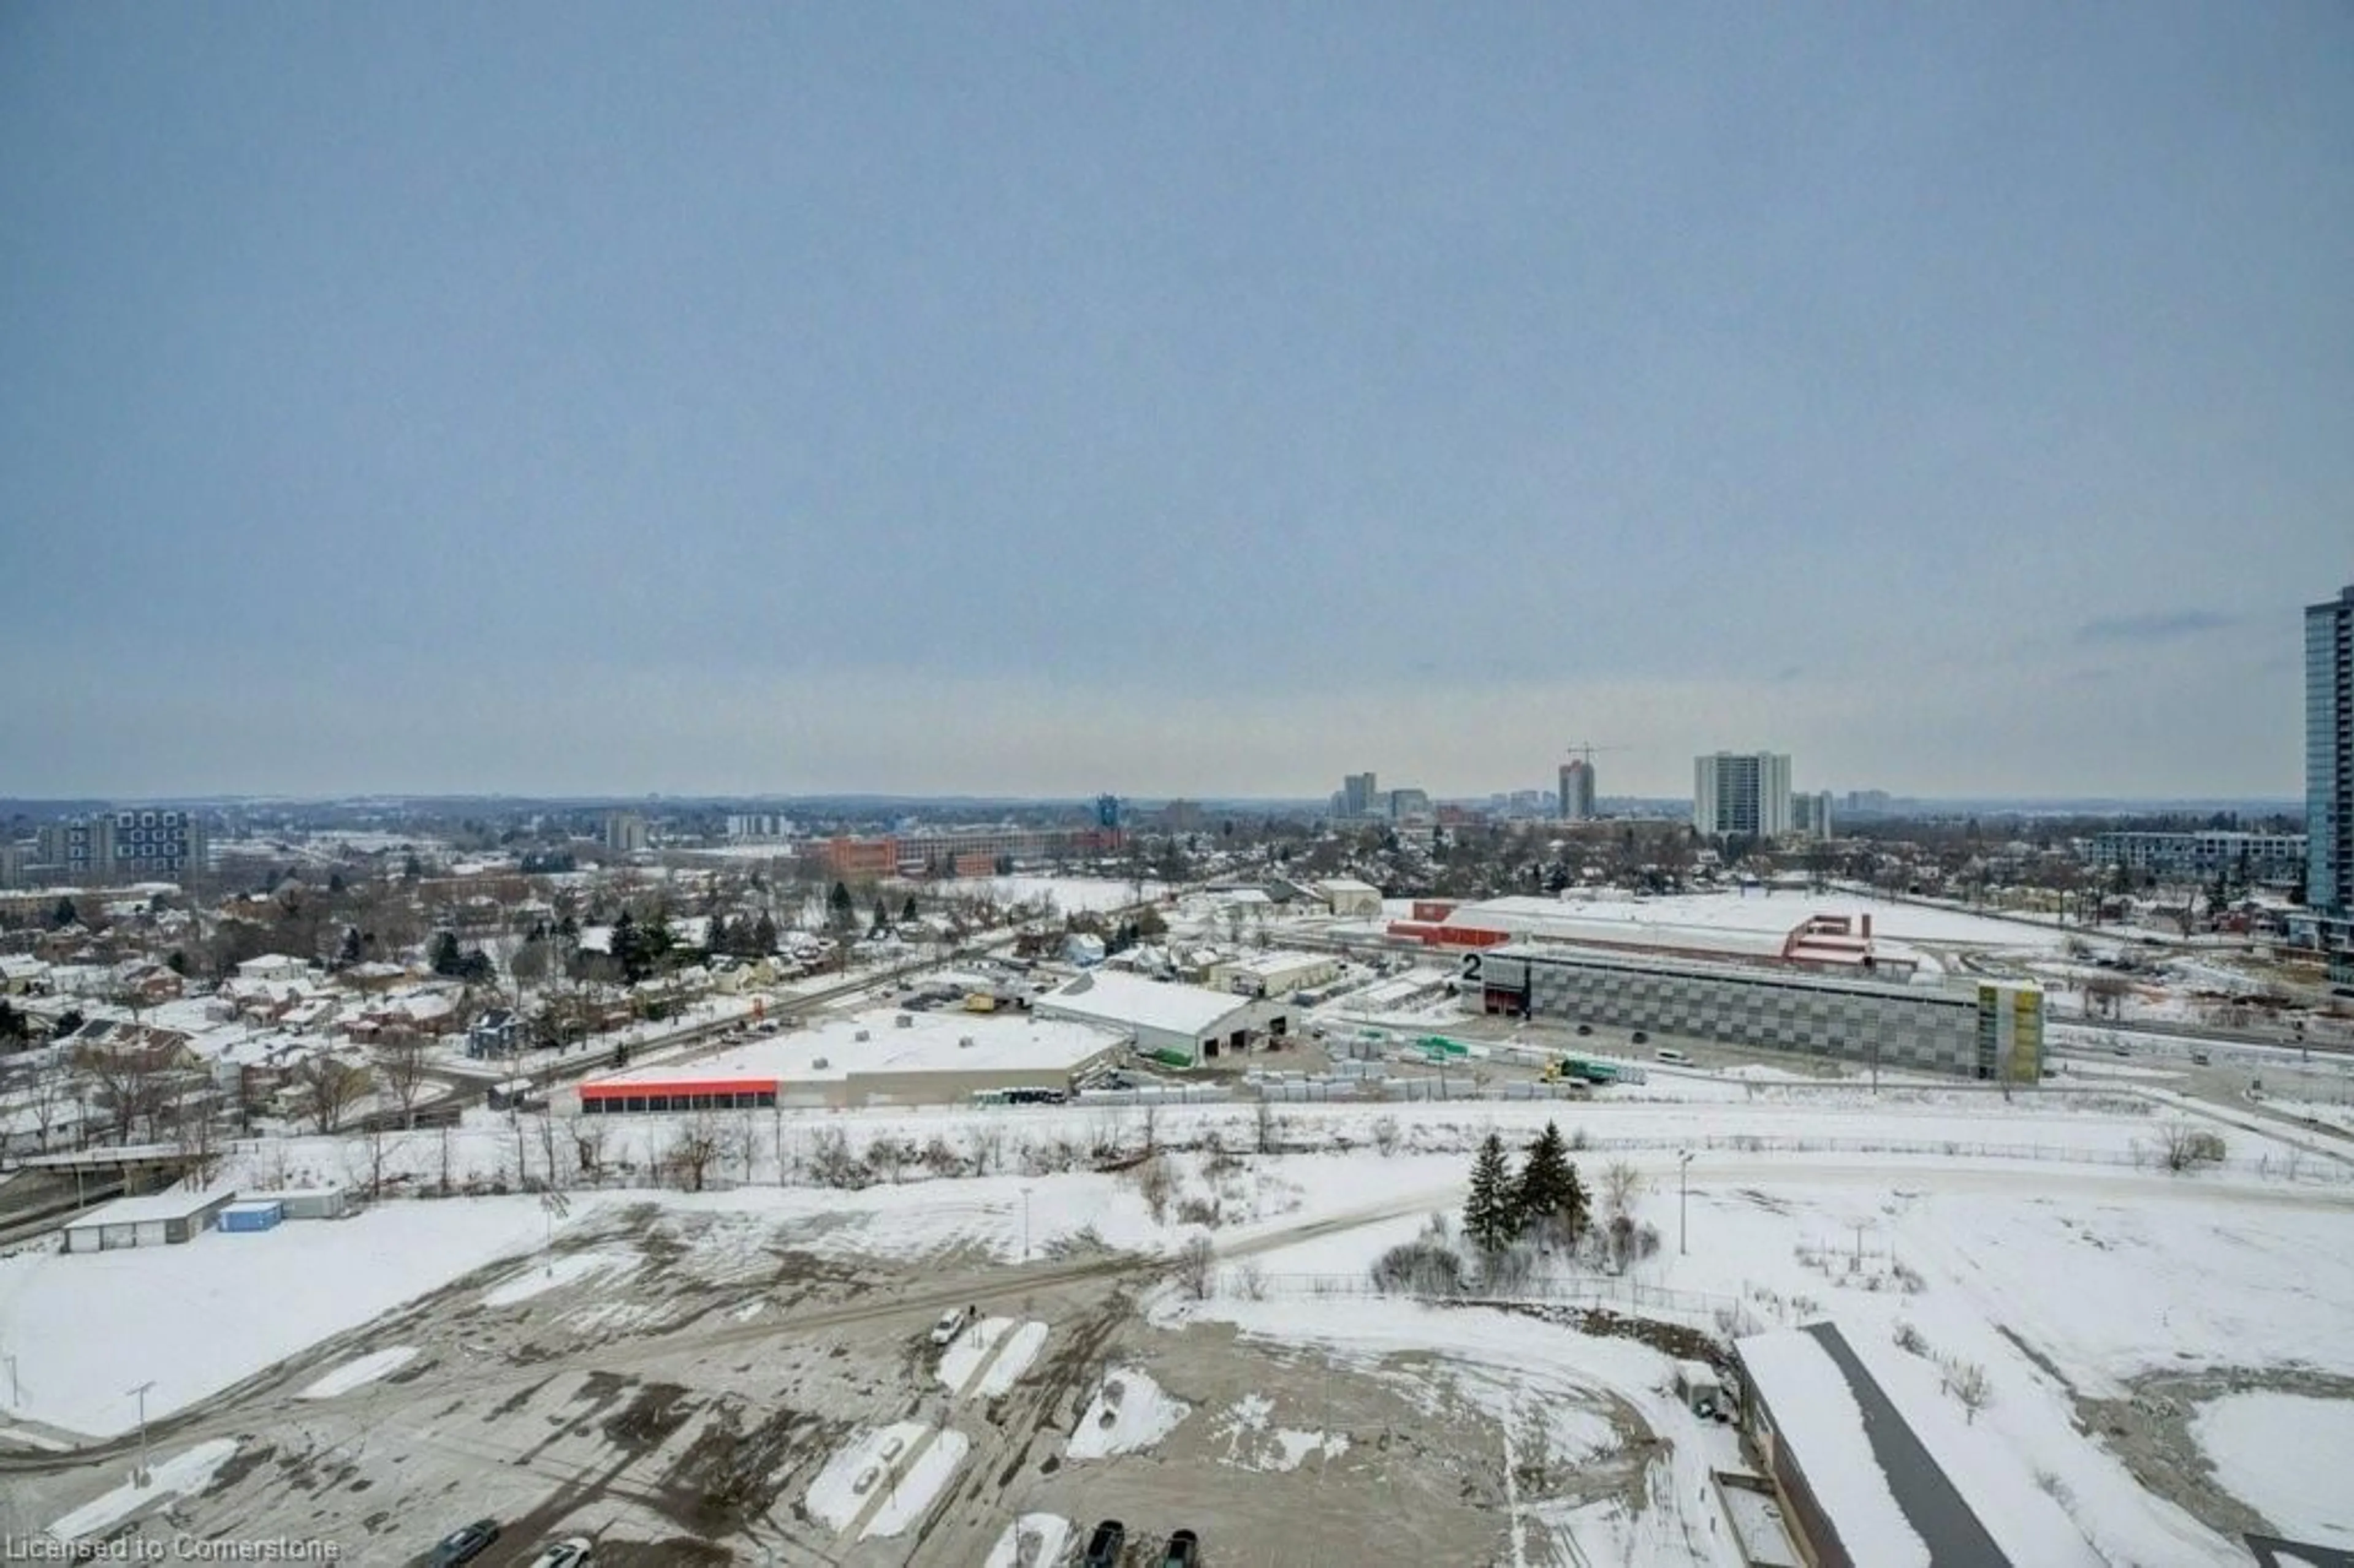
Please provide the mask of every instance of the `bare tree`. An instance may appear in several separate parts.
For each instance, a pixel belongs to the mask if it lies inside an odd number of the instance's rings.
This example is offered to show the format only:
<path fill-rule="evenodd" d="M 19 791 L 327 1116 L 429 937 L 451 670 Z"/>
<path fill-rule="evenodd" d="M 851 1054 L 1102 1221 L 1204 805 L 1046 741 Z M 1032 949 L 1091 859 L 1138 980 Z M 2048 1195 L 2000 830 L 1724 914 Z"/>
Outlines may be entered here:
<path fill-rule="evenodd" d="M 1628 1160 L 1620 1160 L 1613 1162 L 1603 1171 L 1601 1183 L 1606 1213 L 1621 1216 L 1630 1214 L 1634 1201 L 1642 1194 L 1646 1185 L 1646 1177 Z"/>
<path fill-rule="evenodd" d="M 2185 1172 L 2205 1165 L 2220 1165 L 2225 1158 L 2225 1143 L 2221 1134 L 2188 1122 L 2173 1122 L 2161 1130 L 2161 1154 L 2164 1169 L 2175 1172 Z"/>
<path fill-rule="evenodd" d="M 1214 1277 L 1214 1249 L 1207 1234 L 1197 1233 L 1189 1238 L 1178 1254 L 1175 1272 L 1180 1285 L 1193 1300 L 1204 1300 L 1209 1297 Z"/>
<path fill-rule="evenodd" d="M 186 1175 L 195 1187 L 207 1187 L 218 1171 L 220 1158 L 213 1096 L 208 1089 L 199 1093 L 184 1081 L 175 1111 L 175 1133 L 178 1147 L 186 1159 Z"/>
<path fill-rule="evenodd" d="M 1134 1180 L 1156 1225 L 1164 1224 L 1174 1189 L 1173 1176 L 1163 1158 L 1156 1154 L 1145 1159 L 1134 1168 Z"/>
<path fill-rule="evenodd" d="M 405 1126 L 414 1126 L 414 1108 L 426 1077 L 429 1048 L 422 1037 L 406 1034 L 382 1044 L 377 1051 L 378 1068 L 384 1086 L 400 1109 Z"/>
<path fill-rule="evenodd" d="M 663 1159 L 685 1191 L 697 1192 L 704 1191 L 711 1170 L 722 1154 L 721 1128 L 708 1113 L 698 1113 L 672 1139 Z"/>
<path fill-rule="evenodd" d="M 606 1128 L 601 1117 L 577 1116 L 567 1119 L 567 1125 L 578 1170 L 583 1179 L 591 1183 L 600 1181 L 603 1171 Z"/>
<path fill-rule="evenodd" d="M 73 1077 L 72 1068 L 61 1059 L 47 1057 L 32 1068 L 26 1088 L 26 1100 L 41 1152 L 48 1152 L 51 1134 L 61 1114 L 69 1104 L 80 1109 L 72 1096 Z"/>
<path fill-rule="evenodd" d="M 133 1043 L 119 1046 L 94 1045 L 84 1048 L 80 1058 L 80 1067 L 94 1084 L 96 1102 L 111 1117 L 114 1141 L 126 1143 L 136 1122 L 143 1117 L 152 1124 L 169 1097 L 175 1048 L 168 1044 Z"/>
<path fill-rule="evenodd" d="M 311 1118 L 317 1132 L 323 1134 L 333 1132 L 346 1112 L 370 1087 L 370 1076 L 366 1069 L 342 1060 L 329 1053 L 321 1052 L 304 1059 L 291 1074 L 294 1085 L 302 1091 L 305 1114 Z"/>

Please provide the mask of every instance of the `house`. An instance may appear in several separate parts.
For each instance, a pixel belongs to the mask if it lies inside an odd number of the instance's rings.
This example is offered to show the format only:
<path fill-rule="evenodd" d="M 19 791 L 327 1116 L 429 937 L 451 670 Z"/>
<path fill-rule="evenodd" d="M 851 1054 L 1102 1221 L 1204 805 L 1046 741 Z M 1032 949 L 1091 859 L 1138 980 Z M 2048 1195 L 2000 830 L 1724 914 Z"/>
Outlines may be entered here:
<path fill-rule="evenodd" d="M 1082 968 L 1089 968 L 1102 963 L 1106 957 L 1106 945 L 1100 936 L 1084 932 L 1071 932 L 1066 936 L 1064 953 L 1065 960 Z"/>
<path fill-rule="evenodd" d="M 20 955 L 0 955 L 0 994 L 14 996 L 47 994 L 50 988 L 50 964 L 37 958 Z"/>
<path fill-rule="evenodd" d="M 466 1054 L 476 1059 L 513 1055 L 523 1047 L 524 1036 L 521 1022 L 510 1009 L 490 1009 L 476 1019 L 467 1031 Z"/>
<path fill-rule="evenodd" d="M 309 964 L 302 959 L 287 955 L 271 953 L 241 961 L 237 965 L 238 980 L 277 983 L 306 980 L 311 972 Z"/>

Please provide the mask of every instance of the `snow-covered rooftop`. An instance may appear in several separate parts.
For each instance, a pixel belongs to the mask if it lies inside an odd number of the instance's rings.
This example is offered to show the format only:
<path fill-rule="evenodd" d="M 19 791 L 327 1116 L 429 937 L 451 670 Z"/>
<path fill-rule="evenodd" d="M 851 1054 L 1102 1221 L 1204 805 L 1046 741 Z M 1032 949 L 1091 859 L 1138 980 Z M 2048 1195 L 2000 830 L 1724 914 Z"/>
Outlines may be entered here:
<path fill-rule="evenodd" d="M 233 1192 L 175 1191 L 154 1194 L 117 1199 L 68 1220 L 66 1229 L 182 1219 L 237 1195 Z"/>
<path fill-rule="evenodd" d="M 1126 1029 L 1147 1028 L 1175 1033 L 1198 1035 L 1219 1029 L 1226 1020 L 1252 1004 L 1233 993 L 1178 983 L 1160 982 L 1129 975 L 1098 971 L 1081 977 L 1037 999 L 1034 1009 L 1054 1014 L 1086 1019 Z"/>
<path fill-rule="evenodd" d="M 896 1014 L 886 1009 L 825 1022 L 821 1027 L 788 1035 L 758 1039 L 690 1063 L 652 1065 L 588 1080 L 590 1085 L 775 1078 L 808 1082 L 838 1081 L 857 1074 L 1044 1070 L 1068 1070 L 1116 1046 L 1117 1037 L 1100 1029 L 1076 1022 L 955 1012 Z"/>

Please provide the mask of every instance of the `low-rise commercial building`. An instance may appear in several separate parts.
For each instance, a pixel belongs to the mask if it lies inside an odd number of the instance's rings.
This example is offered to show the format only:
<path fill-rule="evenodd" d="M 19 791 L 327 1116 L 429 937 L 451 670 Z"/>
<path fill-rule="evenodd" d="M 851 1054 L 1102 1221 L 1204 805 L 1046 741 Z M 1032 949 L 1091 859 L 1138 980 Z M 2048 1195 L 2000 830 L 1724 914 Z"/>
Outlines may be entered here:
<path fill-rule="evenodd" d="M 792 1108 L 851 1108 L 871 1106 L 965 1102 L 977 1094 L 1015 1089 L 1072 1090 L 1079 1077 L 1117 1059 L 1121 1040 L 1109 1030 L 1035 1017 L 877 1011 L 831 1021 L 813 1030 L 752 1042 L 690 1063 L 650 1065 L 588 1080 L 579 1088 L 582 1110 L 593 1114 Z"/>
<path fill-rule="evenodd" d="M 1225 959 L 1211 968 L 1207 978 L 1212 988 L 1248 997 L 1283 998 L 1299 991 L 1323 985 L 1340 975 L 1340 960 L 1331 954 L 1278 951 L 1250 954 Z"/>

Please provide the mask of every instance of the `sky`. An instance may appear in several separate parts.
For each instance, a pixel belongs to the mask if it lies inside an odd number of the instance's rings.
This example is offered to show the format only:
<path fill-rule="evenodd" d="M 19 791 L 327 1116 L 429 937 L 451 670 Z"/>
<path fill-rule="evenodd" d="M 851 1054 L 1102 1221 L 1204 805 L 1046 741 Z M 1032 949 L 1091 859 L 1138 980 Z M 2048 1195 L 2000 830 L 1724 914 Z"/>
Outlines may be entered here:
<path fill-rule="evenodd" d="M 1688 794 L 1697 751 L 1787 750 L 1797 786 L 1935 795 L 2294 796 L 2302 787 L 2301 611 L 2354 577 L 2354 10 L 2336 4 L 1521 5 L 133 5 L 25 2 L 0 16 L 0 795 L 528 791 L 1322 795 L 1357 768 L 1445 795 L 1538 786 L 1590 741 L 1603 794 Z"/>

